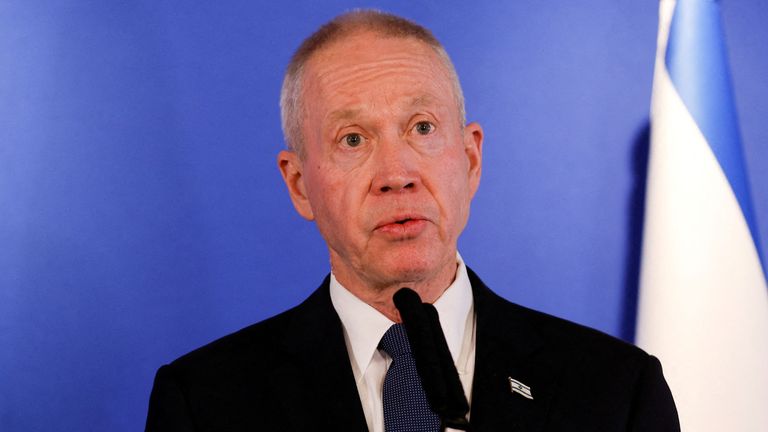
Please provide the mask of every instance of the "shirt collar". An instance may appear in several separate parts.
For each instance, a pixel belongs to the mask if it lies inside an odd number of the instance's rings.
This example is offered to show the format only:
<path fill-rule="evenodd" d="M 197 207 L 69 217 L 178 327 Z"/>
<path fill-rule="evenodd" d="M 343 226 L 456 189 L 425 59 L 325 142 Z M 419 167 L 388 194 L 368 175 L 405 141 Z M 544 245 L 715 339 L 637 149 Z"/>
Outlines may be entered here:
<path fill-rule="evenodd" d="M 330 294 L 332 303 L 342 322 L 347 338 L 352 357 L 359 371 L 364 372 L 367 368 L 373 356 L 381 338 L 389 328 L 394 323 L 378 311 L 358 298 L 341 285 L 332 273 L 330 280 Z M 434 304 L 438 312 L 442 328 L 450 351 L 455 363 L 458 359 L 464 336 L 467 316 L 472 306 L 472 292 L 465 264 L 457 252 L 457 271 L 453 282 L 443 293 Z"/>

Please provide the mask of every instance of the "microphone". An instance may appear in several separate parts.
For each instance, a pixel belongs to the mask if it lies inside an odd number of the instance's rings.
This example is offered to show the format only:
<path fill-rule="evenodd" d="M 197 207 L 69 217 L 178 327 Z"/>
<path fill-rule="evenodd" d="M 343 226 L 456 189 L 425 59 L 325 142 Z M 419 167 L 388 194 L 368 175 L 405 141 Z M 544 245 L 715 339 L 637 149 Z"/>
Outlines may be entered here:
<path fill-rule="evenodd" d="M 441 419 L 441 431 L 447 427 L 471 432 L 470 424 L 466 418 L 469 408 L 457 370 L 454 363 L 439 321 L 439 315 L 433 305 L 421 302 L 419 295 L 409 288 L 404 287 L 397 291 L 392 298 L 401 315 L 410 343 L 417 371 L 422 381 L 428 402 L 433 410 Z"/>

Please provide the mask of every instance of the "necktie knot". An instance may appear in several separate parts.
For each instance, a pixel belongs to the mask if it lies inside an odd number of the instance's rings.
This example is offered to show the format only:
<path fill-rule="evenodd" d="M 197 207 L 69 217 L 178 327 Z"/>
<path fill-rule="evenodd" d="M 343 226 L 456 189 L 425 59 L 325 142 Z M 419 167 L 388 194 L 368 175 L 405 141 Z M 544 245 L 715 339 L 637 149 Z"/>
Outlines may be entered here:
<path fill-rule="evenodd" d="M 386 332 L 380 341 L 379 348 L 385 351 L 393 359 L 405 354 L 412 352 L 410 346 L 406 331 L 403 324 L 393 324 Z"/>

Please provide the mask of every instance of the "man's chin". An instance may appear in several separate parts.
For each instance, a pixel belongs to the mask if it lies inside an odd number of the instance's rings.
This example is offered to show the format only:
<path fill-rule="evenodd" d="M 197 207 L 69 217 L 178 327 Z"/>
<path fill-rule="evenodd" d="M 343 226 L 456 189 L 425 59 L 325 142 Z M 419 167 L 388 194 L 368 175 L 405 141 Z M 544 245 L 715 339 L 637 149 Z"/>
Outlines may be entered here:
<path fill-rule="evenodd" d="M 429 282 L 433 278 L 440 277 L 445 270 L 446 262 L 440 259 L 427 253 L 420 254 L 399 254 L 395 256 L 383 257 L 377 264 L 377 272 L 382 280 L 382 285 L 386 285 Z"/>

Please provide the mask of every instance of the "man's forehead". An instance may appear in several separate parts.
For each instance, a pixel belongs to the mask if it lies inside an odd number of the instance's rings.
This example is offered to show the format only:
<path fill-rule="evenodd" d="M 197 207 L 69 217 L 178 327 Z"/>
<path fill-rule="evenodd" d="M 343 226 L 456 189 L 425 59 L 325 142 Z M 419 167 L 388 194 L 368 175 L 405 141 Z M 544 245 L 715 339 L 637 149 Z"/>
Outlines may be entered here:
<path fill-rule="evenodd" d="M 342 120 L 347 120 L 360 117 L 366 113 L 363 107 L 346 107 L 340 109 L 331 111 L 328 115 L 328 120 L 332 122 Z M 409 97 L 402 101 L 402 106 L 416 108 L 434 106 L 438 104 L 437 100 L 434 96 L 426 94 Z"/>
<path fill-rule="evenodd" d="M 306 63 L 302 76 L 302 87 L 306 89 L 313 88 L 321 93 L 330 92 L 334 94 L 344 90 L 350 82 L 354 85 L 370 80 L 404 83 L 406 79 L 418 85 L 450 85 L 451 75 L 449 68 L 434 48 L 420 40 L 410 37 L 381 36 L 371 32 L 358 35 L 369 39 L 355 39 L 351 36 L 341 41 L 335 42 L 313 54 Z M 414 104 L 422 104 L 433 101 L 434 97 L 420 96 L 418 100 L 408 102 Z"/>

